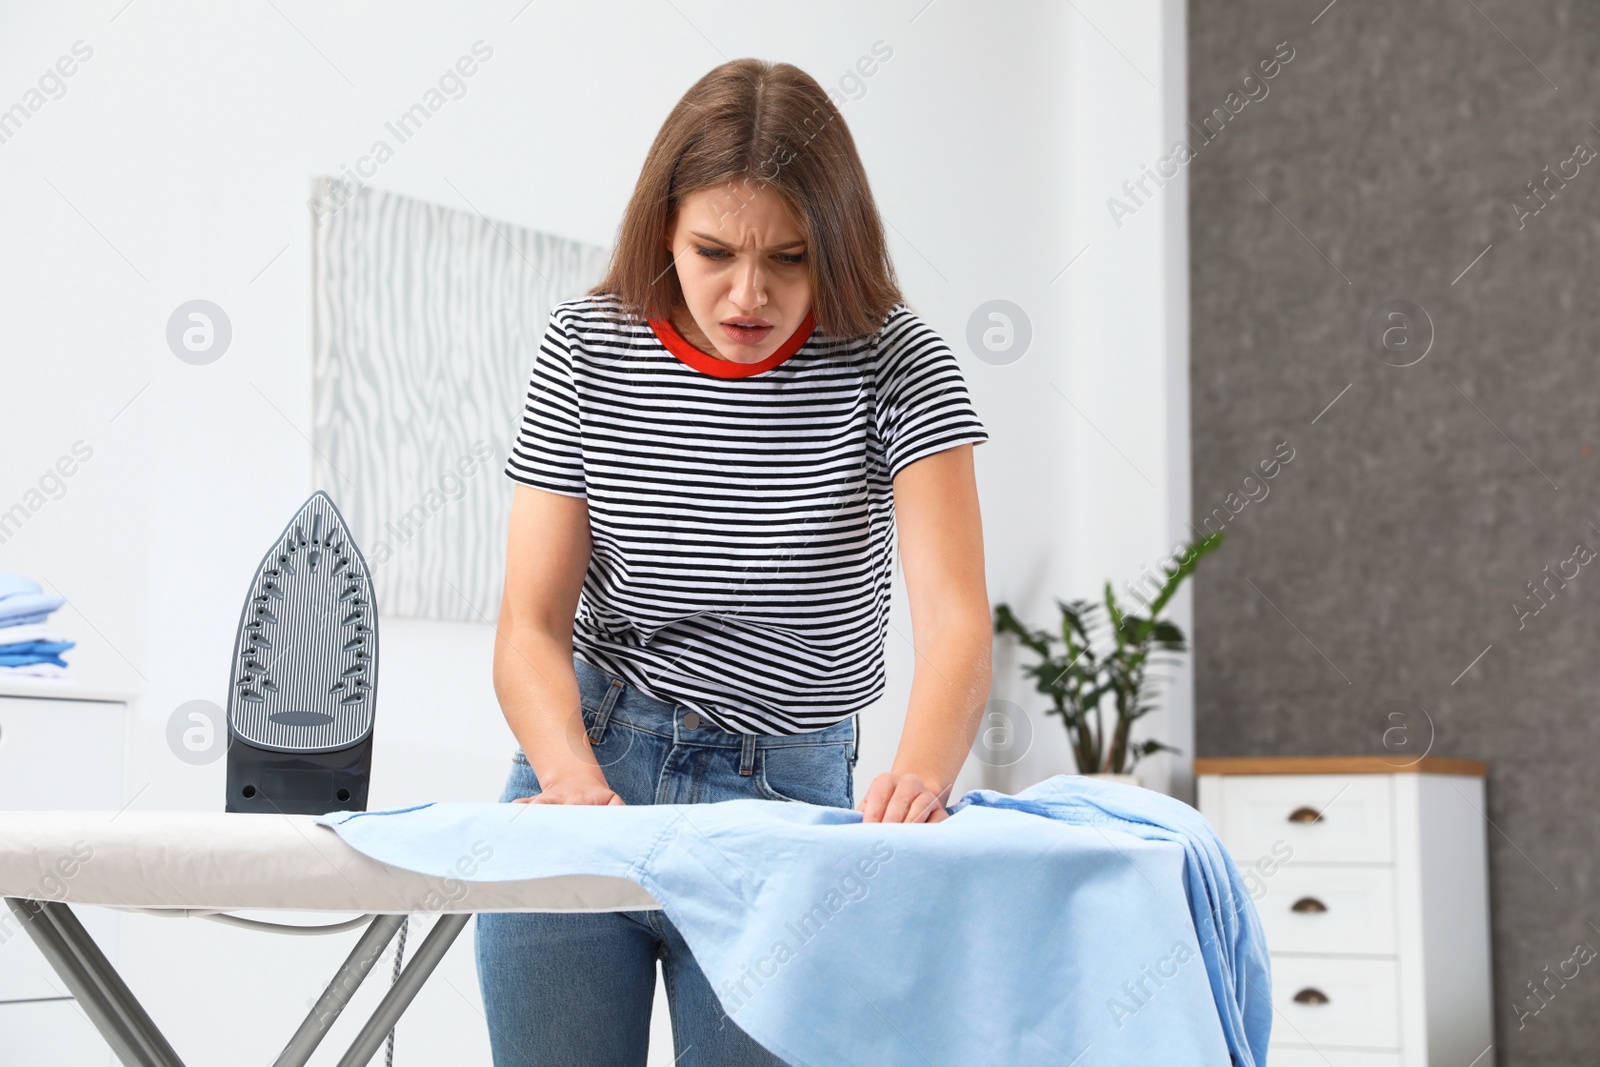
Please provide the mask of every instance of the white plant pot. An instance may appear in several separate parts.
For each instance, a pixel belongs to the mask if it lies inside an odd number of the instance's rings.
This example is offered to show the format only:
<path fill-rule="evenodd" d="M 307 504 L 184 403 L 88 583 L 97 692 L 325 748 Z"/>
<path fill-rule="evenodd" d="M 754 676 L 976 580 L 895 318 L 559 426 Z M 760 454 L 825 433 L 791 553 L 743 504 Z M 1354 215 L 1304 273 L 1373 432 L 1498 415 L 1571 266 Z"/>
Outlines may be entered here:
<path fill-rule="evenodd" d="M 1080 776 L 1097 780 L 1115 782 L 1135 786 L 1141 785 L 1136 775 L 1129 773 L 1097 773 Z"/>

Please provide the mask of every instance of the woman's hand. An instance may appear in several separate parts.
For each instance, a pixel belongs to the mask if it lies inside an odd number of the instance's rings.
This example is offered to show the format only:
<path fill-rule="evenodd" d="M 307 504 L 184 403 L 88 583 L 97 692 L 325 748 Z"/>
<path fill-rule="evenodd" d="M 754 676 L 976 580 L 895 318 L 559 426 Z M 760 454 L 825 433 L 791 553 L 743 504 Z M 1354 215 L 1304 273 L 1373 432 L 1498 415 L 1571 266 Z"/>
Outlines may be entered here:
<path fill-rule="evenodd" d="M 897 822 L 901 823 L 938 822 L 948 818 L 941 793 L 915 773 L 888 771 L 880 774 L 874 778 L 857 810 L 863 813 L 863 822 Z"/>
<path fill-rule="evenodd" d="M 602 776 L 597 780 L 591 776 L 558 779 L 536 795 L 514 799 L 511 803 L 596 805 L 600 806 L 621 805 L 625 803 L 608 785 Z"/>

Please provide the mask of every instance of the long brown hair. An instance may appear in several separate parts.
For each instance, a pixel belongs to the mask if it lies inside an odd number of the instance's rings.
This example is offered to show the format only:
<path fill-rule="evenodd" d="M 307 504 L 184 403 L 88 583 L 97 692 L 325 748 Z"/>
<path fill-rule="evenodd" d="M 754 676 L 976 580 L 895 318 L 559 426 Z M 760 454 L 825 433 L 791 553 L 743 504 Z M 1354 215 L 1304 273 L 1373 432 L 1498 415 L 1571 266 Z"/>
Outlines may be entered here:
<path fill-rule="evenodd" d="M 711 70 L 688 90 L 666 118 L 651 147 L 618 232 L 607 275 L 589 294 L 616 294 L 631 316 L 664 319 L 684 297 L 664 237 L 683 196 L 735 180 L 752 190 L 771 188 L 788 207 L 804 237 L 813 286 L 813 312 L 819 330 L 837 337 L 857 337 L 876 331 L 894 305 L 902 300 L 888 252 L 882 223 L 852 138 L 838 109 L 816 81 L 794 65 L 745 58 L 728 62 Z"/>

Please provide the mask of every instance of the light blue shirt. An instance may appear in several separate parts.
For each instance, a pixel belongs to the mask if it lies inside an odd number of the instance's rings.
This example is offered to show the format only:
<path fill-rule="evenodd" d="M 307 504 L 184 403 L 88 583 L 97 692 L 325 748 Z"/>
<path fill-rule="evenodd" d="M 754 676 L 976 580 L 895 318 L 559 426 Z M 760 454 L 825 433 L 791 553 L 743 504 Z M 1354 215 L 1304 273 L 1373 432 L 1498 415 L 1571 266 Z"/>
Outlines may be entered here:
<path fill-rule="evenodd" d="M 1015 795 L 970 790 L 939 824 L 868 824 L 854 810 L 752 799 L 689 805 L 605 806 L 443 803 L 368 813 L 335 813 L 319 817 L 354 848 L 384 863 L 437 876 L 492 881 L 583 874 L 623 876 L 646 888 L 677 926 L 729 1015 L 753 1038 L 796 1067 L 860 1064 L 914 1067 L 1153 1064 L 1255 1067 L 1264 1063 L 1271 1019 L 1269 966 L 1262 928 L 1245 884 L 1206 820 L 1190 806 L 1152 790 L 1060 774 Z M 459 862 L 469 849 L 477 862 L 468 876 Z"/>

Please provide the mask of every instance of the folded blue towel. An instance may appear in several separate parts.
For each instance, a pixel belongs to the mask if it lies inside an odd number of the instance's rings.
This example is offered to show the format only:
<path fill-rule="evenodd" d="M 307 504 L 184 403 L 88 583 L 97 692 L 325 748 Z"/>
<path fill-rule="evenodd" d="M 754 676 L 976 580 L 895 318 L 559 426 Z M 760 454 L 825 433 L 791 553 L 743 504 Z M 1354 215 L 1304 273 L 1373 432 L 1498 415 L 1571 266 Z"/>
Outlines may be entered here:
<path fill-rule="evenodd" d="M 4 634 L 5 630 L 9 628 L 46 622 L 54 608 L 50 609 L 38 611 L 27 615 L 22 615 L 6 618 L 0 618 L 0 634 Z M 0 605 L 4 604 L 5 600 L 0 600 Z"/>
<path fill-rule="evenodd" d="M 872 1064 L 891 1067 L 1066 1066 L 1093 1048 L 1092 1062 L 1254 1067 L 1264 1063 L 1270 1027 L 1270 974 L 1264 936 L 1244 882 L 1203 816 L 1178 800 L 1134 787 L 1061 774 L 1015 795 L 971 790 L 940 824 L 869 824 L 850 809 L 750 799 L 691 805 L 599 806 L 436 803 L 385 811 L 328 814 L 317 819 L 358 850 L 384 863 L 445 878 L 496 881 L 585 873 L 625 877 L 646 888 L 678 926 L 728 1014 L 757 1041 L 796 1067 Z"/>
<path fill-rule="evenodd" d="M 0 643 L 0 655 L 13 655 L 27 653 L 44 653 L 53 654 L 69 650 L 75 646 L 76 642 L 70 641 L 54 641 L 34 640 L 30 641 L 11 643 Z M 0 641 L 4 640 L 5 628 L 0 628 Z"/>
<path fill-rule="evenodd" d="M 0 652 L 0 666 L 22 666 L 39 663 L 49 663 L 63 667 L 67 666 L 66 661 L 52 654 L 42 653 L 8 653 Z"/>
<path fill-rule="evenodd" d="M 0 625 L 19 625 L 25 622 L 38 621 L 35 616 L 41 619 L 64 604 L 65 598 L 52 594 L 22 592 L 17 594 L 0 597 Z"/>
<path fill-rule="evenodd" d="M 0 598 L 8 597 L 21 594 L 36 594 L 42 592 L 42 587 L 34 580 L 22 575 L 4 572 L 0 572 Z"/>

